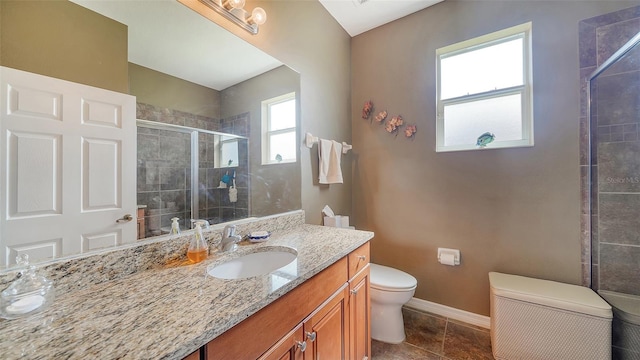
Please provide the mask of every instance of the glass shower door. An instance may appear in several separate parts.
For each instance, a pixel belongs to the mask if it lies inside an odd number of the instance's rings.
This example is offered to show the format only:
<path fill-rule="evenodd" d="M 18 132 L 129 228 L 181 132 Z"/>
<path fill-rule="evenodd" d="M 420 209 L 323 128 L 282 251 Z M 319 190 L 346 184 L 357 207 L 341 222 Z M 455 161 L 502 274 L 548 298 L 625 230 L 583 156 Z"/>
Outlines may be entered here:
<path fill-rule="evenodd" d="M 138 126 L 138 137 L 137 192 L 138 206 L 144 210 L 144 237 L 156 236 L 168 233 L 171 228 L 171 218 L 178 217 L 181 229 L 190 228 L 191 210 L 191 166 L 192 148 L 191 133 L 167 129 L 161 129 Z"/>
<path fill-rule="evenodd" d="M 594 288 L 629 294 L 640 295 L 640 217 L 640 117 L 640 46 L 636 45 L 591 80 L 591 93 L 592 163 L 594 171 L 592 185 L 592 255 Z"/>

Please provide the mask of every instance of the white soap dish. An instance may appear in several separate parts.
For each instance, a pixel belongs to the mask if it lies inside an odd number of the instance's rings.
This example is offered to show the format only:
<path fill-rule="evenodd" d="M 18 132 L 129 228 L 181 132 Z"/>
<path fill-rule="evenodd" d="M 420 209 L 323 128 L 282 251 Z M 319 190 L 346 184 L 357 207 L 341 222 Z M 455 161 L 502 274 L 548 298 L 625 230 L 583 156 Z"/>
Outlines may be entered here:
<path fill-rule="evenodd" d="M 268 240 L 271 233 L 267 231 L 253 231 L 255 232 L 251 232 L 248 236 L 250 242 L 263 242 Z"/>

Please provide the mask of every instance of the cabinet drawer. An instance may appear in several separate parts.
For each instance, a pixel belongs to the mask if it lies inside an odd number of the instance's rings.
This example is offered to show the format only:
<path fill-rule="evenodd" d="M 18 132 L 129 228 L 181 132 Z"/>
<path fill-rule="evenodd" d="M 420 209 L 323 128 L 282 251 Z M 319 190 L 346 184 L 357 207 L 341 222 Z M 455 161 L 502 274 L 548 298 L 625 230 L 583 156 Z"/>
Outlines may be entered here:
<path fill-rule="evenodd" d="M 353 278 L 356 274 L 362 270 L 370 261 L 370 244 L 371 243 L 367 242 L 352 252 L 348 256 L 348 269 L 349 267 L 348 275 L 349 279 Z"/>

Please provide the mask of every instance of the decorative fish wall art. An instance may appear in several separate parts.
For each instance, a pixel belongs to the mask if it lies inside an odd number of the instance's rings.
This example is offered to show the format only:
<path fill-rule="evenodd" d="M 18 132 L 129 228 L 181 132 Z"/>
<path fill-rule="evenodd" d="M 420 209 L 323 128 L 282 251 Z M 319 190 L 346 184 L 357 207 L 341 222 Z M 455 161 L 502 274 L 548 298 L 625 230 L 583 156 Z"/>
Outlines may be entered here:
<path fill-rule="evenodd" d="M 487 145 L 495 140 L 495 136 L 494 134 L 489 132 L 485 132 L 477 138 L 477 140 L 476 145 L 481 148 L 483 148 L 487 146 Z"/>

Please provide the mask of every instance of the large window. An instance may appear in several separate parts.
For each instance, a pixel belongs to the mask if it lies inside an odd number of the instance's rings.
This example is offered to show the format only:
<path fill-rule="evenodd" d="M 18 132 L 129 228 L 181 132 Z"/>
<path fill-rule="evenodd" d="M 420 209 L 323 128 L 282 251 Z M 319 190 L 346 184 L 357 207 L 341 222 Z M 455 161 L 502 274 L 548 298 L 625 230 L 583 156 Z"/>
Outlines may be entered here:
<path fill-rule="evenodd" d="M 437 50 L 437 152 L 492 148 L 533 146 L 532 92 L 531 73 L 531 22 L 445 47 Z"/>
<path fill-rule="evenodd" d="M 262 127 L 263 131 L 262 148 L 262 156 L 263 164 L 270 164 L 296 161 L 296 100 L 295 93 L 290 93 L 277 97 L 262 101 Z"/>

